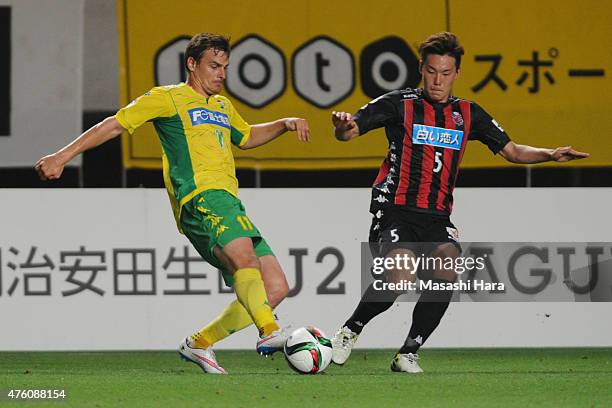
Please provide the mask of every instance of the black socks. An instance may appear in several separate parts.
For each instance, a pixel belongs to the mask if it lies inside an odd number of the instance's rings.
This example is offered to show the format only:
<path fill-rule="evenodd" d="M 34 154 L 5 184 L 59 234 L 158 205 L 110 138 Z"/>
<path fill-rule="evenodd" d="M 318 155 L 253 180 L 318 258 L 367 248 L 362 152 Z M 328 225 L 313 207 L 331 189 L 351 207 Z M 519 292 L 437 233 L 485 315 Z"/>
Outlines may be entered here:
<path fill-rule="evenodd" d="M 371 319 L 389 309 L 394 303 L 397 298 L 401 294 L 391 291 L 383 291 L 375 290 L 371 284 L 366 290 L 352 316 L 347 321 L 345 324 L 350 330 L 358 334 L 360 334 L 363 328 Z"/>
<path fill-rule="evenodd" d="M 412 353 L 416 353 L 419 348 L 429 337 L 438 326 L 449 305 L 453 292 L 452 290 L 424 290 L 421 295 L 413 311 L 413 318 L 412 325 L 404 345 L 400 348 L 399 353 L 403 354 Z M 439 279 L 432 279 L 433 283 L 449 284 L 448 281 Z"/>

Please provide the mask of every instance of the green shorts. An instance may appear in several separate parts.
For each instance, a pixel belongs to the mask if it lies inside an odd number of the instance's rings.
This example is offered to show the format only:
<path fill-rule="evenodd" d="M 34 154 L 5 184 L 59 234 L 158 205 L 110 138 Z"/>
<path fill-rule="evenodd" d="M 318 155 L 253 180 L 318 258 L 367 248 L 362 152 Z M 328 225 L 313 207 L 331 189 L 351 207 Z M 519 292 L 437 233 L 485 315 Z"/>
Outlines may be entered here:
<path fill-rule="evenodd" d="M 217 245 L 222 248 L 235 239 L 242 237 L 248 237 L 252 239 L 256 255 L 260 257 L 267 255 L 274 255 L 272 251 L 257 228 L 246 215 L 244 207 L 240 200 L 225 190 L 206 190 L 197 195 L 183 206 L 181 217 L 181 225 L 184 233 L 198 252 L 207 262 L 221 270 L 226 285 L 231 287 L 233 283 L 233 277 L 219 259 L 214 255 L 214 249 Z"/>

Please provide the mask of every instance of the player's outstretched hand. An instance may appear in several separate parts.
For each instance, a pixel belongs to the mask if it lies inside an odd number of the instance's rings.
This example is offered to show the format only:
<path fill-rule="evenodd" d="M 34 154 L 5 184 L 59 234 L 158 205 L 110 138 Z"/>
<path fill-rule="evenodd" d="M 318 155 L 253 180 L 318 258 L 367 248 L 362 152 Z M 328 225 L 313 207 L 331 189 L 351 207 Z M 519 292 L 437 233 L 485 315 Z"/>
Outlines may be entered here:
<path fill-rule="evenodd" d="M 59 179 L 64 169 L 64 164 L 55 153 L 44 157 L 38 160 L 34 167 L 37 172 L 40 179 L 44 181 L 49 180 Z"/>
<path fill-rule="evenodd" d="M 287 118 L 285 121 L 285 125 L 288 131 L 296 131 L 297 133 L 298 140 L 305 142 L 310 142 L 310 131 L 308 123 L 306 119 L 300 118 Z"/>
<path fill-rule="evenodd" d="M 553 160 L 559 162 L 565 162 L 573 160 L 581 159 L 589 157 L 590 155 L 589 153 L 581 152 L 575 150 L 570 146 L 566 146 L 564 147 L 559 147 L 554 150 L 551 155 Z"/>
<path fill-rule="evenodd" d="M 346 112 L 338 112 L 334 111 L 332 114 L 332 122 L 334 127 L 338 130 L 344 132 L 352 129 L 356 126 L 356 122 L 353 119 L 351 114 Z"/>

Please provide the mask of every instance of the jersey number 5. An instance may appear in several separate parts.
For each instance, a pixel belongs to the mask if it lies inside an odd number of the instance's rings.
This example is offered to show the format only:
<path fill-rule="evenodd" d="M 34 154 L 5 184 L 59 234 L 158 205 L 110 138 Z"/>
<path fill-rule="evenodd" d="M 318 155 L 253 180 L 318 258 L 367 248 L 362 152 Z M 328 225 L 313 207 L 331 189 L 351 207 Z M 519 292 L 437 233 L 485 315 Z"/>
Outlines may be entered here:
<path fill-rule="evenodd" d="M 433 170 L 434 173 L 438 173 L 442 168 L 443 164 L 441 157 L 442 157 L 443 152 L 435 152 L 435 166 Z"/>
<path fill-rule="evenodd" d="M 391 242 L 397 242 L 401 239 L 400 238 L 397 232 L 397 229 L 394 229 L 390 230 L 391 240 Z"/>

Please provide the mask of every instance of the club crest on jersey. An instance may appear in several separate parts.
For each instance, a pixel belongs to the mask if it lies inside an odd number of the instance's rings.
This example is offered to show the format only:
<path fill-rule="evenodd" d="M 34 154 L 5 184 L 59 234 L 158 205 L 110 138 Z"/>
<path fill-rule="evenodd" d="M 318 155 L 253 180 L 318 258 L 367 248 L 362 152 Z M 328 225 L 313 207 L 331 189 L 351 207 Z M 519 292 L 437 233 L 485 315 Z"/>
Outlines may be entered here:
<path fill-rule="evenodd" d="M 458 126 L 462 126 L 464 123 L 463 117 L 462 117 L 461 113 L 457 112 L 453 112 L 452 115 L 452 119 L 454 123 Z"/>
<path fill-rule="evenodd" d="M 216 137 L 217 137 L 220 147 L 224 148 L 224 136 L 222 131 L 218 129 L 215 129 L 214 132 Z"/>
<path fill-rule="evenodd" d="M 464 132 L 462 131 L 418 124 L 414 124 L 413 127 L 412 142 L 415 144 L 422 144 L 439 147 L 448 148 L 456 150 L 460 150 L 461 149 Z"/>
<path fill-rule="evenodd" d="M 205 124 L 211 124 L 221 126 L 230 129 L 229 119 L 227 114 L 213 111 L 203 108 L 196 108 L 188 110 L 188 112 L 192 126 L 195 126 Z"/>

